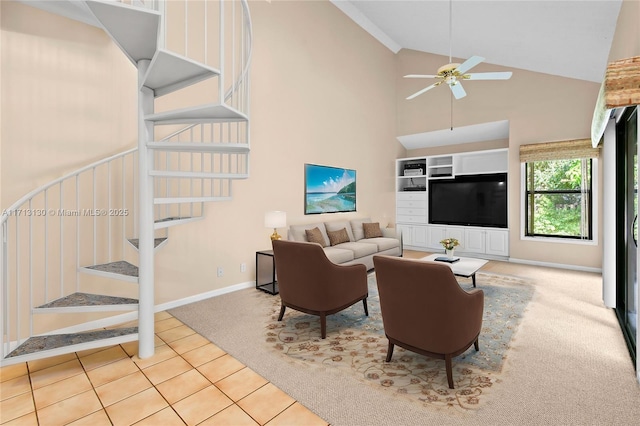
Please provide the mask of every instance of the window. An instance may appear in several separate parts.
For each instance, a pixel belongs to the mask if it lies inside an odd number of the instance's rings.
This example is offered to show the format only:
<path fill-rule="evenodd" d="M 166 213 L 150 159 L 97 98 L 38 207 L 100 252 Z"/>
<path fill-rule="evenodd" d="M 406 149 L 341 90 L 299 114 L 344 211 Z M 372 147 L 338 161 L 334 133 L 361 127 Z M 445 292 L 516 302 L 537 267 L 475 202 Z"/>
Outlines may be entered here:
<path fill-rule="evenodd" d="M 526 162 L 525 166 L 526 186 L 525 207 L 526 211 L 525 224 L 525 236 L 569 238 L 588 240 L 592 240 L 592 158 L 574 158 L 572 159 L 556 159 Z"/>

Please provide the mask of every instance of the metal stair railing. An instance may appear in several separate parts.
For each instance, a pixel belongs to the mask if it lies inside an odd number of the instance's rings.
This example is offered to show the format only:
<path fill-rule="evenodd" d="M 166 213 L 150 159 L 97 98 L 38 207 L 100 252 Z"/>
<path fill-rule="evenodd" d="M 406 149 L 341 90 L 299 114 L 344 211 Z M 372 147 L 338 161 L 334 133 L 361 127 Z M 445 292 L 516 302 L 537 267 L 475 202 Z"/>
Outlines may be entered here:
<path fill-rule="evenodd" d="M 247 0 L 210 0 L 200 1 L 177 0 L 169 1 L 150 2 L 162 12 L 164 17 L 163 33 L 159 45 L 171 51 L 222 71 L 218 80 L 217 95 L 219 100 L 245 114 L 249 113 L 249 70 L 252 46 L 252 32 L 249 8 Z M 224 82 L 228 75 L 232 79 L 228 82 Z"/>
<path fill-rule="evenodd" d="M 50 320 L 36 323 L 31 311 L 36 307 L 78 291 L 81 286 L 78 267 L 127 258 L 127 240 L 137 233 L 137 185 L 130 184 L 137 180 L 137 148 L 112 156 L 89 165 L 53 181 L 29 193 L 2 212 L 0 219 L 1 242 L 0 247 L 1 314 L 0 320 L 2 360 L 12 350 L 33 335 L 45 333 L 59 327 Z"/>
<path fill-rule="evenodd" d="M 252 48 L 252 24 L 247 0 L 115 0 L 121 3 L 133 6 L 142 7 L 161 12 L 162 22 L 158 46 L 219 70 L 221 73 L 215 93 L 220 102 L 228 105 L 245 114 L 249 113 L 249 72 Z M 226 83 L 225 78 L 231 75 L 231 80 Z"/>
<path fill-rule="evenodd" d="M 183 177 L 155 177 L 155 215 L 157 220 L 165 217 L 202 216 L 204 208 L 203 201 L 220 201 L 232 199 L 232 179 L 249 176 L 249 128 L 248 121 L 193 124 L 160 138 L 158 142 L 172 145 L 172 150 L 159 150 L 154 153 L 155 171 L 172 172 Z M 164 18 L 164 29 L 159 45 L 194 60 L 222 71 L 218 78 L 218 87 L 205 86 L 218 98 L 225 88 L 225 76 L 232 76 L 220 102 L 228 105 L 248 116 L 249 104 L 249 70 L 252 46 L 251 20 L 247 0 L 233 1 L 206 0 L 197 2 L 182 1 L 160 2 Z M 217 27 L 217 31 L 210 30 L 213 22 Z M 229 149 L 233 145 L 242 149 Z"/>

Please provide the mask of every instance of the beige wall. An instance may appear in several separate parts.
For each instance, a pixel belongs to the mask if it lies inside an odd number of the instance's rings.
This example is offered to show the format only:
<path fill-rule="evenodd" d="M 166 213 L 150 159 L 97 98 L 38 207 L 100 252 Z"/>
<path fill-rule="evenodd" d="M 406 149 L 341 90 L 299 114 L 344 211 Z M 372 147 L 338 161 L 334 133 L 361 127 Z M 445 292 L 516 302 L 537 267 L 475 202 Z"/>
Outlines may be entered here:
<path fill-rule="evenodd" d="M 137 132 L 136 109 L 136 70 L 103 31 L 17 2 L 1 1 L 1 38 L 1 104 L 2 118 L 0 156 L 0 184 L 1 192 L 0 207 L 7 208 L 25 194 L 68 172 L 135 145 Z"/>
<path fill-rule="evenodd" d="M 521 171 L 518 155 L 520 145 L 541 142 L 589 137 L 591 119 L 600 84 L 483 63 L 474 68 L 473 72 L 503 71 L 513 70 L 513 77 L 507 81 L 468 81 L 464 83 L 468 96 L 462 99 L 453 101 L 453 127 L 503 120 L 509 120 L 509 141 L 492 141 L 480 143 L 409 151 L 407 156 L 430 155 L 504 147 L 509 146 L 509 206 L 510 256 L 515 259 L 524 259 L 528 261 L 575 265 L 593 268 L 601 268 L 601 237 L 596 245 L 573 244 L 526 240 L 521 238 Z M 438 67 L 449 62 L 447 57 L 402 49 L 398 54 L 398 68 L 396 76 L 398 111 L 398 135 L 405 135 L 449 128 L 451 121 L 451 96 L 446 87 L 438 87 L 410 101 L 404 100 L 407 96 L 425 86 L 424 82 L 401 78 L 407 73 L 435 73 Z M 598 218 L 602 214 L 598 206 Z"/>
<path fill-rule="evenodd" d="M 615 34 L 609 54 L 608 60 L 611 61 L 640 55 L 640 0 L 623 0 L 618 18 Z"/>

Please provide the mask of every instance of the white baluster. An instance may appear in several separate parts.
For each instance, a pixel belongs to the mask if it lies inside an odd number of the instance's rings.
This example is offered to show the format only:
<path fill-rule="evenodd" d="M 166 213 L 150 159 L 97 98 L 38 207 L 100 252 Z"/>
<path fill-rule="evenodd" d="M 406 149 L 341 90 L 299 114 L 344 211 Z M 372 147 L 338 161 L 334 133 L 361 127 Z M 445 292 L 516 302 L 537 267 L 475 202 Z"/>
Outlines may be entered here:
<path fill-rule="evenodd" d="M 48 193 L 46 189 L 44 192 L 44 204 L 45 208 L 44 223 L 44 288 L 45 302 L 48 302 L 48 276 L 49 278 L 48 269 L 48 219 Z M 31 309 L 33 306 L 31 304 Z"/>
<path fill-rule="evenodd" d="M 219 28 L 219 44 L 220 48 L 219 57 L 220 64 L 219 64 L 221 73 L 220 73 L 218 81 L 219 83 L 219 91 L 220 103 L 225 103 L 224 94 L 225 85 L 224 84 L 225 67 L 224 56 L 224 39 L 225 41 L 224 32 L 224 1 L 222 0 L 219 3 L 220 7 Z"/>
<path fill-rule="evenodd" d="M 112 260 L 112 245 L 111 222 L 111 197 L 112 193 L 111 188 L 111 180 L 112 176 L 111 169 L 111 161 L 107 165 L 107 186 L 108 184 L 107 193 L 108 198 L 107 205 L 107 238 L 108 242 L 107 246 L 108 254 L 108 262 L 110 263 Z"/>
<path fill-rule="evenodd" d="M 30 213 L 29 218 L 29 251 L 28 269 L 29 283 L 29 310 L 33 308 L 33 216 L 34 218 L 33 211 L 32 199 L 30 199 L 28 204 Z M 29 315 L 29 335 L 32 335 L 33 333 L 32 315 Z M 45 249 L 45 264 L 46 262 L 46 247 Z M 45 192 L 45 199 L 46 197 L 46 190 Z M 17 308 L 20 310 L 22 307 Z"/>
<path fill-rule="evenodd" d="M 76 175 L 75 179 L 76 187 L 76 208 L 77 212 L 76 219 L 76 266 L 80 266 L 80 212 L 81 211 L 79 202 L 80 192 L 79 179 L 79 175 Z M 80 281 L 78 268 L 76 268 L 76 272 L 75 289 L 77 292 L 79 289 L 79 281 Z"/>
<path fill-rule="evenodd" d="M 20 340 L 20 322 L 21 314 L 20 316 L 21 306 L 21 285 L 20 262 L 20 241 L 21 241 L 19 229 L 19 216 L 17 216 L 15 221 L 16 225 L 16 308 L 15 306 L 16 314 L 16 340 L 19 344 Z"/>
<path fill-rule="evenodd" d="M 60 235 L 59 262 L 60 262 L 60 293 L 62 294 L 64 291 L 64 257 L 64 217 L 63 210 L 64 212 L 63 189 L 63 182 L 60 182 L 59 197 L 60 197 L 59 204 L 59 217 L 60 225 L 59 223 Z"/>

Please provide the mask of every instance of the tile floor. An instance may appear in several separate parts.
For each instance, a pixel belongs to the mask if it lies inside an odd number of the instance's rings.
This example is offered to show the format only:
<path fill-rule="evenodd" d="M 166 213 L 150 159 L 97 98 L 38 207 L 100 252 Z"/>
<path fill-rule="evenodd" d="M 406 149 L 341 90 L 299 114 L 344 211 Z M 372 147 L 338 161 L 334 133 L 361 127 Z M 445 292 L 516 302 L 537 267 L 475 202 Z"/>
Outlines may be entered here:
<path fill-rule="evenodd" d="M 0 424 L 5 425 L 188 425 L 328 425 L 323 420 L 282 391 L 166 312 L 156 314 L 156 351 L 153 357 L 142 360 L 136 356 L 137 342 L 81 352 L 0 368 Z"/>

